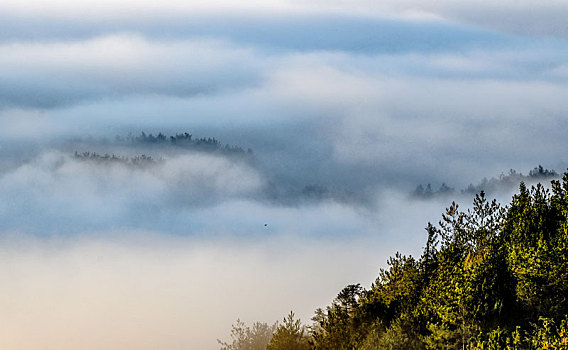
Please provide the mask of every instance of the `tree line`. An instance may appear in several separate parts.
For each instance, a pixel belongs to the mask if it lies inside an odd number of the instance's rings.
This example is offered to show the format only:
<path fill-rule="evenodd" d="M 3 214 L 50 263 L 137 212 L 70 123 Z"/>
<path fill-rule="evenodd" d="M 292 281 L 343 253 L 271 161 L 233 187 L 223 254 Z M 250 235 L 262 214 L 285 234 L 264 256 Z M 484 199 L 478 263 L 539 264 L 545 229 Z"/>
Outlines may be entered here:
<path fill-rule="evenodd" d="M 192 134 L 186 132 L 168 136 L 160 132 L 156 135 L 149 133 L 141 132 L 141 134 L 136 136 L 130 134 L 125 137 L 117 136 L 116 139 L 117 142 L 124 142 L 132 144 L 152 146 L 152 145 L 173 146 L 197 151 L 212 152 L 218 152 L 230 155 L 239 155 L 243 156 L 248 155 L 252 155 L 253 151 L 249 148 L 246 150 L 239 146 L 226 144 L 224 146 L 220 141 L 213 137 L 194 138 Z"/>
<path fill-rule="evenodd" d="M 540 165 L 529 171 L 528 175 L 525 175 L 512 169 L 506 174 L 502 173 L 498 177 L 486 178 L 482 179 L 480 183 L 476 184 L 470 184 L 465 188 L 459 191 L 460 194 L 473 195 L 482 191 L 489 195 L 501 191 L 513 191 L 521 182 L 530 183 L 554 179 L 558 179 L 561 176 L 554 170 L 545 168 Z M 443 183 L 438 189 L 433 188 L 431 184 L 424 185 L 419 184 L 411 194 L 412 198 L 427 199 L 437 197 L 449 197 L 457 193 L 456 189 Z"/>
<path fill-rule="evenodd" d="M 155 164 L 164 160 L 161 157 L 157 159 L 145 154 L 128 157 L 112 154 L 105 153 L 104 155 L 100 154 L 96 152 L 81 152 L 75 151 L 73 157 L 74 159 L 82 161 L 90 161 L 100 163 L 117 163 L 134 166 L 142 167 Z"/>
<path fill-rule="evenodd" d="M 529 187 L 522 183 L 508 205 L 503 207 L 494 200 L 489 201 L 483 191 L 475 196 L 472 208 L 464 211 L 453 201 L 437 225 L 428 223 L 424 248 L 420 257 L 407 256 L 397 253 L 388 260 L 387 268 L 381 269 L 375 282 L 367 290 L 358 284 L 346 286 L 327 307 L 316 310 L 311 324 L 303 325 L 290 313 L 281 324 L 251 329 L 240 323 L 243 332 L 232 333 L 233 343 L 222 343 L 222 350 L 251 349 L 339 349 L 560 349 L 568 349 L 568 172 L 560 180 L 552 180 L 550 190 L 539 184 Z M 256 337 L 255 329 L 263 329 L 263 342 L 251 344 L 245 341 Z"/>

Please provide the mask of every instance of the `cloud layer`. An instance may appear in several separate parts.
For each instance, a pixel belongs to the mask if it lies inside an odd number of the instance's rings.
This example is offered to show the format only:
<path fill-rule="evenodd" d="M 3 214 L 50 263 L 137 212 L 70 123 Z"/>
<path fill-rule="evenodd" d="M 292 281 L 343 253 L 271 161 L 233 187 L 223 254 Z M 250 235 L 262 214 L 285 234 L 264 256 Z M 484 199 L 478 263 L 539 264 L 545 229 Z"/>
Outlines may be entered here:
<path fill-rule="evenodd" d="M 408 194 L 419 184 L 448 185 L 458 189 L 513 168 L 525 172 L 539 164 L 561 171 L 565 169 L 568 57 L 567 5 L 562 2 L 418 1 L 213 1 L 82 1 L 5 1 L 0 3 L 0 231 L 1 321 L 6 327 L 0 339 L 1 348 L 184 348 L 215 349 L 215 338 L 226 338 L 234 320 L 274 322 L 292 309 L 307 322 L 315 307 L 324 307 L 346 283 L 370 284 L 387 257 L 397 251 L 416 254 L 424 242 L 424 226 L 439 219 L 448 199 L 414 200 Z M 188 131 L 195 139 L 210 137 L 254 151 L 246 156 L 172 146 L 134 143 L 140 132 L 171 135 Z M 80 159 L 74 152 L 118 155 L 123 161 Z M 144 155 L 155 160 L 141 165 L 127 159 Z M 468 195 L 455 194 L 454 198 L 467 206 Z M 506 202 L 511 194 L 502 192 L 500 199 Z"/>

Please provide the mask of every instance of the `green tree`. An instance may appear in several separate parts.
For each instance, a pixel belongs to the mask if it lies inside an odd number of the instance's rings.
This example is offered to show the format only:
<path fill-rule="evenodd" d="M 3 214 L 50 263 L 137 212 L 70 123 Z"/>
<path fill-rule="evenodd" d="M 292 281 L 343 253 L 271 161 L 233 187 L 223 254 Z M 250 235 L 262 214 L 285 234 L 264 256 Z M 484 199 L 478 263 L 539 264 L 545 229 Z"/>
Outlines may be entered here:
<path fill-rule="evenodd" d="M 359 307 L 359 301 L 363 288 L 358 284 L 346 286 L 338 295 L 334 300 L 331 305 L 327 307 L 325 311 L 321 309 L 316 310 L 316 315 L 311 319 L 315 322 L 312 328 L 312 342 L 315 349 L 353 349 L 361 339 L 360 331 L 367 331 L 363 324 L 363 320 L 358 313 Z"/>
<path fill-rule="evenodd" d="M 560 180 L 554 180 L 550 190 L 539 184 L 528 189 L 523 183 L 507 208 L 503 208 L 495 200 L 488 201 L 483 191 L 475 196 L 472 208 L 462 212 L 454 201 L 443 215 L 438 227 L 428 223 L 426 244 L 419 260 L 398 253 L 388 260 L 388 268 L 380 270 L 379 276 L 368 291 L 355 284 L 345 287 L 327 308 L 317 310 L 313 320 L 311 343 L 314 349 L 352 350 L 389 349 L 568 349 L 568 173 Z"/>
<path fill-rule="evenodd" d="M 283 324 L 279 325 L 275 332 L 266 349 L 269 350 L 305 350 L 309 349 L 308 340 L 305 334 L 305 327 L 301 323 L 300 319 L 296 320 L 294 318 L 294 314 L 292 311 L 283 319 Z"/>

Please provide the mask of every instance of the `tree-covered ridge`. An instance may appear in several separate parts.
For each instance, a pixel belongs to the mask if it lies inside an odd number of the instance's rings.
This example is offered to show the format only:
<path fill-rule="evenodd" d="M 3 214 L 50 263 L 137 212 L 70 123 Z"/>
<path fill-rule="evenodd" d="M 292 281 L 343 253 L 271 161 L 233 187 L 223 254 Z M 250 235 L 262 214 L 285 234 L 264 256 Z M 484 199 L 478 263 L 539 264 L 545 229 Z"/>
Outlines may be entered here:
<path fill-rule="evenodd" d="M 157 160 L 150 156 L 144 154 L 130 157 L 120 156 L 118 155 L 105 153 L 104 155 L 94 152 L 80 152 L 75 151 L 74 155 L 74 159 L 82 161 L 90 161 L 100 163 L 117 163 L 127 165 L 140 167 L 144 167 L 149 165 L 153 165 L 164 160 L 161 158 L 157 159 Z"/>
<path fill-rule="evenodd" d="M 172 146 L 198 151 L 211 152 L 219 152 L 224 154 L 237 155 L 252 155 L 253 151 L 249 148 L 246 150 L 239 146 L 226 144 L 224 146 L 220 141 L 213 137 L 194 138 L 193 135 L 186 132 L 168 136 L 160 132 L 156 135 L 149 133 L 141 132 L 141 134 L 137 136 L 130 134 L 125 137 L 117 136 L 116 141 L 130 144 L 151 146 L 155 145 Z"/>
<path fill-rule="evenodd" d="M 313 335 L 315 349 L 366 349 L 387 348 L 414 349 L 505 348 L 508 344 L 512 348 L 527 349 L 542 348 L 549 344 L 568 346 L 568 334 L 564 334 L 568 306 L 568 173 L 561 181 L 553 180 L 551 192 L 539 184 L 528 189 L 523 183 L 507 208 L 503 208 L 495 201 L 488 201 L 483 191 L 476 196 L 471 210 L 463 211 L 454 203 L 448 208 L 437 226 L 429 224 L 427 228 L 427 240 L 422 256 L 418 259 L 397 254 L 388 261 L 389 268 L 381 271 L 375 283 L 368 291 L 349 286 L 341 293 L 349 295 L 337 300 L 323 312 L 318 313 Z M 554 330 L 553 324 L 559 325 L 558 330 Z M 533 329 L 540 323 L 541 328 Z"/>
<path fill-rule="evenodd" d="M 88 151 L 75 151 L 73 157 L 78 160 L 96 162 L 100 164 L 107 164 L 120 163 L 126 165 L 139 167 L 158 164 L 172 154 L 168 151 L 195 152 L 200 152 L 210 155 L 217 155 L 236 161 L 242 161 L 253 167 L 257 171 L 261 172 L 267 168 L 261 166 L 252 149 L 223 143 L 214 137 L 203 137 L 197 138 L 187 132 L 180 133 L 170 136 L 160 132 L 156 135 L 150 133 L 142 132 L 138 135 L 116 136 L 112 144 L 121 146 L 130 153 L 135 152 L 140 153 L 135 156 L 126 156 L 110 153 L 90 151 L 88 147 L 96 147 L 101 145 L 93 144 L 80 145 L 79 147 Z M 322 201 L 332 201 L 362 204 L 366 198 L 347 188 L 319 183 L 311 183 L 301 184 L 291 183 L 267 176 L 267 181 L 260 198 L 282 205 L 292 206 L 300 204 L 310 204 Z M 103 146 L 109 146 L 110 140 L 104 139 Z M 155 154 L 154 158 L 146 153 Z"/>
<path fill-rule="evenodd" d="M 378 278 L 368 290 L 357 284 L 345 287 L 330 306 L 316 311 L 308 338 L 310 349 L 568 349 L 568 172 L 559 180 L 552 180 L 550 190 L 539 184 L 527 189 L 523 182 L 508 206 L 503 207 L 494 200 L 490 202 L 483 191 L 476 195 L 471 209 L 464 211 L 453 201 L 437 225 L 428 223 L 426 243 L 420 258 L 398 254 L 388 260 L 388 268 L 380 270 Z"/>
<path fill-rule="evenodd" d="M 554 170 L 545 168 L 541 165 L 529 171 L 528 176 L 511 168 L 507 174 L 502 173 L 497 177 L 493 177 L 489 179 L 485 178 L 475 185 L 471 184 L 466 188 L 459 191 L 460 194 L 474 195 L 483 191 L 487 194 L 495 194 L 502 191 L 512 191 L 519 186 L 520 182 L 533 183 L 540 181 L 547 181 L 553 179 L 557 179 L 561 176 Z M 431 184 L 424 185 L 420 184 L 416 188 L 411 194 L 414 198 L 426 199 L 436 197 L 450 197 L 459 192 L 452 187 L 447 186 L 444 182 L 438 189 L 434 189 Z"/>

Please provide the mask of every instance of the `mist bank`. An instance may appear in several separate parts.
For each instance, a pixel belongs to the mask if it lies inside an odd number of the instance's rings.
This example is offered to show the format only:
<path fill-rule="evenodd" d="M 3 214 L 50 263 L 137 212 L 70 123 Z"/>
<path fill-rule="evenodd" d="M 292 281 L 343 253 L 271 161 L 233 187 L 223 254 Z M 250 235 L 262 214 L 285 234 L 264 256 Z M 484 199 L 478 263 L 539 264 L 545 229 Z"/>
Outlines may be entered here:
<path fill-rule="evenodd" d="M 110 215 L 118 198 L 145 202 L 148 186 L 138 192 L 139 175 L 133 175 L 140 165 L 125 165 L 121 163 L 101 164 L 99 160 L 74 159 L 73 155 L 47 153 L 40 164 L 27 164 L 29 175 L 22 169 L 11 177 L 12 185 L 17 179 L 25 185 L 11 192 L 22 195 L 24 187 L 41 194 L 43 208 L 20 214 L 38 225 L 33 227 L 18 223 L 2 228 L 0 243 L 0 268 L 6 287 L 0 293 L 4 311 L 0 317 L 6 326 L 6 335 L 1 342 L 5 348 L 32 348 L 45 344 L 66 348 L 134 347 L 138 348 L 181 347 L 218 349 L 217 338 L 223 338 L 237 317 L 249 324 L 259 320 L 273 322 L 292 310 L 306 323 L 315 309 L 328 304 L 344 286 L 357 283 L 369 286 L 376 278 L 380 267 L 385 267 L 387 257 L 397 251 L 418 256 L 426 244 L 426 223 L 440 220 L 440 214 L 449 204 L 446 198 L 434 197 L 427 200 L 412 199 L 407 192 L 383 191 L 374 208 L 362 210 L 344 203 L 325 201 L 293 206 L 271 205 L 261 201 L 237 199 L 255 188 L 255 183 L 243 188 L 223 189 L 223 200 L 213 205 L 189 204 L 182 202 L 167 203 L 168 196 L 160 192 L 159 179 L 173 185 L 176 174 L 174 164 L 183 170 L 186 178 L 192 179 L 191 172 L 180 164 L 193 164 L 200 157 L 207 157 L 207 167 L 211 168 L 210 154 L 178 156 L 172 164 L 142 164 L 144 176 L 162 202 L 149 210 L 133 205 L 131 210 L 139 215 L 132 218 L 125 214 L 129 209 Z M 167 212 L 180 214 L 180 227 L 172 225 L 173 220 L 161 221 Z M 95 204 L 78 216 L 89 196 L 99 197 L 87 201 Z M 2 213 L 17 201 L 3 200 Z M 95 189 L 81 191 L 88 177 Z M 472 200 L 469 196 L 460 203 L 465 209 Z M 231 179 L 238 168 L 228 171 L 222 170 Z M 147 170 L 147 166 L 165 166 L 162 170 Z M 89 216 L 103 226 L 90 225 Z M 229 160 L 218 160 L 218 166 L 226 165 Z M 33 217 L 46 211 L 52 209 L 37 220 Z M 129 188 L 127 179 L 137 179 Z M 187 179 L 183 186 L 192 187 Z M 3 190 L 8 181 L 3 177 Z M 43 176 L 37 167 L 43 167 Z M 54 191 L 50 201 L 49 190 Z"/>
<path fill-rule="evenodd" d="M 385 235 L 384 228 L 375 225 L 383 213 L 404 205 L 421 205 L 441 208 L 456 197 L 464 201 L 483 190 L 489 195 L 507 201 L 521 182 L 531 183 L 558 176 L 552 169 L 534 168 L 527 177 L 514 171 L 496 178 L 486 179 L 459 192 L 447 186 L 437 191 L 419 184 L 428 175 L 402 169 L 388 169 L 392 175 L 382 169 L 324 159 L 309 162 L 309 168 L 303 162 L 286 159 L 287 147 L 280 150 L 281 157 L 269 157 L 263 148 L 254 150 L 224 143 L 212 137 L 193 137 L 191 133 L 155 134 L 142 132 L 139 136 L 104 138 L 75 138 L 44 145 L 42 149 L 23 148 L 26 155 L 11 154 L 0 173 L 0 194 L 3 199 L 1 228 L 6 231 L 14 230 L 39 235 L 66 235 L 90 231 L 116 229 L 149 229 L 176 235 L 203 236 L 233 235 L 245 237 L 291 233 L 313 237 L 328 237 Z M 397 180 L 391 180 L 390 176 L 397 176 Z"/>
<path fill-rule="evenodd" d="M 8 324 L 1 348 L 34 348 L 49 343 L 58 348 L 213 348 L 235 319 L 275 321 L 293 309 L 306 321 L 316 307 L 326 305 L 340 287 L 355 282 L 371 283 L 392 251 L 421 252 L 427 221 L 435 222 L 451 200 L 470 204 L 472 195 L 460 191 L 510 169 L 525 172 L 539 164 L 559 172 L 566 168 L 568 49 L 565 26 L 566 4 L 553 0 L 526 10 L 536 2 L 405 2 L 257 0 L 212 2 L 167 0 L 161 2 L 121 0 L 83 1 L 0 1 L 0 276 L 6 279 L 0 294 L 2 324 Z M 424 200 L 410 194 L 420 184 L 443 185 L 457 189 L 454 198 L 434 195 Z M 512 194 L 506 189 L 495 194 L 505 204 Z M 306 297 L 291 302 L 287 291 Z"/>
<path fill-rule="evenodd" d="M 87 232 L 79 237 L 38 238 L 13 232 L 8 235 L 2 233 L 0 253 L 0 270 L 4 287 L 0 290 L 1 320 L 4 326 L 0 344 L 4 349 L 31 349 L 47 345 L 61 349 L 135 348 L 140 349 L 173 348 L 218 349 L 216 340 L 234 321 L 236 315 L 249 322 L 256 319 L 277 319 L 289 308 L 311 310 L 331 297 L 330 293 L 355 278 L 370 279 L 376 272 L 376 258 L 384 255 L 381 246 L 370 248 L 360 241 L 346 240 L 341 242 L 283 237 L 264 237 L 253 242 L 234 239 L 218 240 L 204 240 L 166 236 L 161 232 L 116 230 L 104 232 Z M 289 294 L 301 294 L 302 298 L 290 301 Z M 351 255 L 354 250 L 359 252 L 356 257 Z M 361 272 L 352 275 L 357 268 Z"/>

